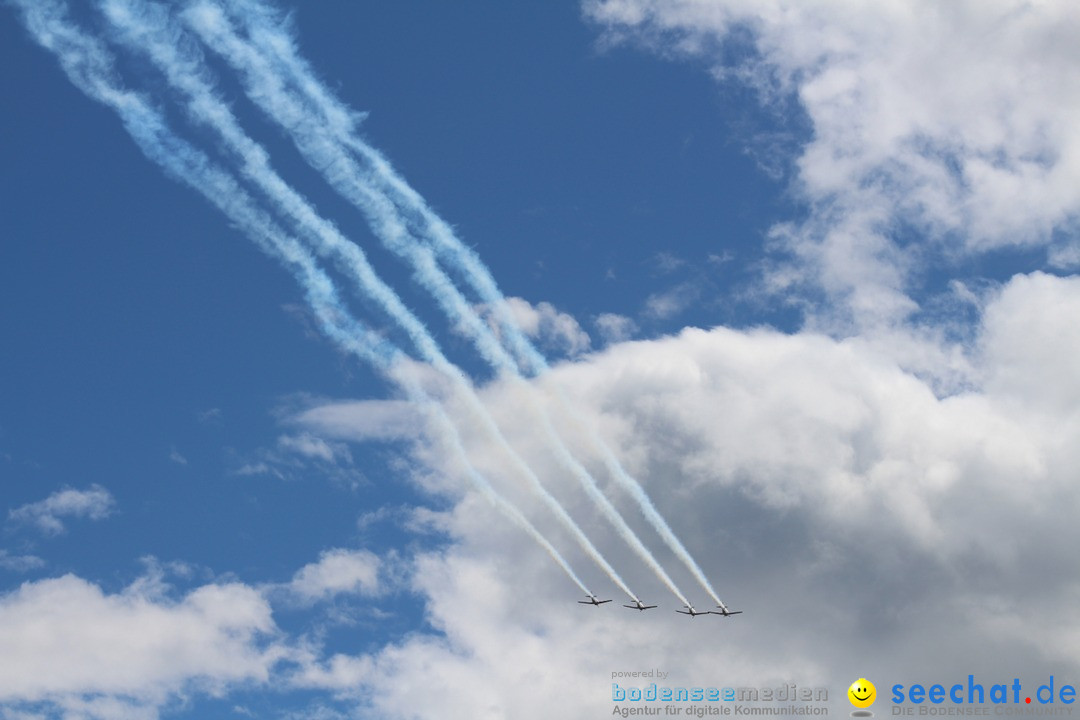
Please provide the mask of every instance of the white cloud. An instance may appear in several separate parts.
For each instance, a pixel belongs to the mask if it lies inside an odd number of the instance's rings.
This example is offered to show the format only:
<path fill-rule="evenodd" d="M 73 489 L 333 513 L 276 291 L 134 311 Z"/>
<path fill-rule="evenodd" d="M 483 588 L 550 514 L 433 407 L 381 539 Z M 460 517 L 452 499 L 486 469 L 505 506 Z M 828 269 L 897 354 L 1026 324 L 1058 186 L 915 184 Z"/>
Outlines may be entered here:
<path fill-rule="evenodd" d="M 939 260 L 1006 247 L 1049 246 L 1051 263 L 1066 264 L 1076 258 L 1079 199 L 1074 189 L 1080 176 L 1080 137 L 1073 128 L 1080 113 L 1080 45 L 1072 41 L 1080 31 L 1080 7 L 1072 3 L 1013 0 L 970 1 L 941 4 L 931 0 L 874 2 L 856 5 L 840 0 L 812 3 L 789 0 L 585 0 L 585 14 L 605 28 L 608 42 L 636 39 L 663 53 L 703 59 L 723 82 L 745 82 L 758 90 L 767 104 L 793 98 L 804 110 L 813 130 L 798 158 L 795 187 L 812 211 L 807 222 L 774 228 L 772 244 L 791 253 L 794 261 L 775 268 L 771 277 L 779 291 L 807 282 L 845 303 L 855 320 L 868 325 L 902 318 L 916 307 L 908 297 L 912 281 L 929 257 Z"/>
<path fill-rule="evenodd" d="M 246 462 L 234 471 L 236 475 L 245 476 L 271 475 L 280 479 L 286 479 L 285 476 L 276 465 L 277 464 L 264 461 L 256 461 L 254 462 Z"/>
<path fill-rule="evenodd" d="M 325 407 L 324 422 L 314 417 L 310 422 L 322 431 L 322 437 L 307 431 L 280 435 L 272 448 L 261 448 L 238 457 L 239 465 L 233 472 L 238 475 L 247 476 L 265 475 L 285 480 L 294 478 L 303 473 L 315 472 L 325 477 L 329 477 L 341 485 L 355 489 L 364 483 L 363 474 L 355 467 L 352 455 L 346 443 L 334 439 L 330 432 L 336 410 Z"/>
<path fill-rule="evenodd" d="M 45 562 L 41 558 L 31 555 L 13 555 L 8 551 L 4 549 L 0 549 L 0 568 L 16 572 L 24 572 L 45 566 Z"/>
<path fill-rule="evenodd" d="M 613 313 L 602 313 L 595 318 L 594 322 L 602 337 L 607 343 L 621 342 L 627 340 L 633 336 L 637 330 L 637 325 L 631 318 Z"/>
<path fill-rule="evenodd" d="M 327 690 L 338 693 L 355 693 L 357 689 L 362 687 L 371 675 L 372 663 L 370 658 L 337 654 L 322 662 L 314 661 L 303 664 L 290 679 L 291 684 L 295 687 Z"/>
<path fill-rule="evenodd" d="M 211 408 L 197 414 L 199 421 L 206 424 L 221 424 L 223 412 L 220 408 Z"/>
<path fill-rule="evenodd" d="M 352 460 L 346 447 L 339 444 L 333 444 L 309 434 L 304 433 L 297 435 L 284 435 L 279 437 L 277 443 L 279 448 L 287 452 L 295 453 L 304 457 L 320 460 L 329 463 L 334 462 L 339 459 Z"/>
<path fill-rule="evenodd" d="M 115 503 L 110 493 L 102 486 L 95 484 L 86 490 L 78 490 L 71 488 L 66 488 L 52 494 L 44 500 L 28 504 L 9 511 L 9 518 L 15 521 L 33 524 L 45 533 L 56 534 L 64 532 L 65 527 L 61 519 L 70 517 L 97 520 L 105 519 L 111 512 Z"/>
<path fill-rule="evenodd" d="M 277 633 L 268 603 L 256 590 L 236 583 L 201 586 L 176 601 L 163 596 L 158 581 L 138 582 L 122 592 L 110 595 L 95 584 L 72 575 L 26 583 L 0 598 L 0 708 L 13 711 L 39 703 L 66 718 L 154 718 L 158 708 L 191 689 L 217 694 L 238 683 L 264 683 L 285 651 L 267 640 Z"/>
<path fill-rule="evenodd" d="M 700 288 L 696 282 L 688 281 L 679 284 L 662 292 L 652 294 L 645 300 L 644 315 L 649 318 L 656 320 L 668 320 L 681 313 L 692 305 L 700 295 Z"/>
<path fill-rule="evenodd" d="M 283 692 L 294 688 L 338 691 L 358 684 L 368 661 L 341 655 L 324 656 L 316 637 L 303 634 L 290 638 L 277 627 L 272 614 L 271 600 L 281 600 L 292 610 L 348 594 L 370 598 L 385 590 L 380 558 L 367 551 L 338 549 L 323 551 L 317 560 L 300 568 L 288 583 L 254 587 L 233 581 L 201 585 L 179 596 L 165 580 L 166 572 L 188 577 L 191 569 L 182 563 L 161 564 L 155 558 L 143 558 L 147 571 L 119 593 L 109 593 L 96 584 L 72 574 L 26 583 L 0 597 L 0 718 L 42 717 L 88 720 L 152 720 L 200 696 L 223 697 L 236 690 L 273 686 Z M 244 715 L 245 709 L 238 705 L 233 711 Z"/>
<path fill-rule="evenodd" d="M 180 453 L 174 446 L 170 451 L 169 456 L 169 460 L 174 463 L 180 465 L 185 466 L 189 463 L 185 456 Z"/>
<path fill-rule="evenodd" d="M 314 433 L 327 437 L 355 442 L 414 439 L 421 433 L 425 420 L 423 414 L 413 404 L 402 401 L 382 401 L 371 400 L 322 403 L 299 412 L 292 418 L 292 422 Z"/>
<path fill-rule="evenodd" d="M 560 311 L 547 301 L 533 305 L 526 300 L 516 297 L 508 297 L 506 301 L 506 306 L 517 325 L 526 335 L 537 340 L 548 350 L 573 357 L 587 351 L 592 341 L 573 316 Z M 498 330 L 497 323 L 491 322 L 493 329 Z"/>
<path fill-rule="evenodd" d="M 303 603 L 309 604 L 343 594 L 373 595 L 380 591 L 379 574 L 380 563 L 378 557 L 369 551 L 357 550 L 334 549 L 323 552 L 317 562 L 306 565 L 297 572 L 287 587 L 289 593 Z"/>
<path fill-rule="evenodd" d="M 1075 325 L 1080 316 L 1080 277 L 1060 278 L 1037 273 L 1029 276 L 1019 276 L 1005 287 L 998 298 L 988 306 L 986 314 L 987 331 L 982 338 L 981 350 L 990 369 L 987 384 L 997 394 L 1026 412 L 1037 412 L 1049 418 L 1072 418 L 1080 409 L 1080 367 L 1075 361 L 1080 355 L 1080 336 Z"/>
<path fill-rule="evenodd" d="M 1072 360 L 1080 342 L 1080 280 L 1035 274 L 1016 278 L 987 300 L 965 391 L 943 396 L 872 341 L 766 330 L 688 329 L 677 336 L 618 345 L 555 369 L 544 382 L 557 382 L 575 403 L 577 418 L 597 425 L 704 568 L 725 602 L 747 612 L 735 619 L 688 619 L 674 615 L 675 600 L 603 523 L 579 490 L 560 476 L 512 382 L 485 387 L 483 396 L 513 445 L 524 453 L 637 594 L 662 606 L 648 613 L 576 605 L 574 586 L 530 539 L 469 493 L 440 519 L 454 543 L 417 556 L 409 574 L 436 632 L 413 634 L 370 654 L 313 662 L 307 680 L 372 708 L 382 717 L 593 717 L 609 710 L 611 671 L 661 667 L 679 684 L 825 684 L 841 711 L 854 657 L 867 678 L 951 677 L 961 672 L 1029 680 L 1080 674 L 1080 622 L 1076 620 L 1080 495 L 1074 472 L 1080 457 L 1080 374 Z M 594 593 L 618 599 L 618 592 L 521 485 L 492 441 L 461 420 L 470 457 L 558 546 Z M 644 526 L 629 499 L 613 489 L 608 493 L 694 602 L 704 604 L 705 594 Z M 566 441 L 606 483 L 597 455 L 575 432 Z M 571 427 L 547 390 L 543 392 L 560 429 Z M 425 458 L 437 468 L 453 465 L 437 456 Z M 927 347 L 927 338 L 911 337 L 909 347 Z M 926 362 L 950 363 L 943 350 Z M 905 348 L 899 335 L 890 347 Z"/>
<path fill-rule="evenodd" d="M 653 258 L 653 265 L 658 273 L 665 274 L 669 274 L 687 265 L 685 260 L 670 252 L 658 252 Z"/>

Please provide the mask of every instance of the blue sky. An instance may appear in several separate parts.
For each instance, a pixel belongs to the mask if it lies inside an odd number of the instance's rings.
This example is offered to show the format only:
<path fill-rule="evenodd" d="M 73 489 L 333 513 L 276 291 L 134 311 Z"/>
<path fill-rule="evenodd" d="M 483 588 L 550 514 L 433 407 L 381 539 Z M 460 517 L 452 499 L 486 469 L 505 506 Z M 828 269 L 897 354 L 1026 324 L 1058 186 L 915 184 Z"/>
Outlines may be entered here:
<path fill-rule="evenodd" d="M 297 50 L 339 102 L 366 114 L 355 137 L 381 152 L 496 278 L 517 330 L 502 325 L 455 268 L 445 268 L 499 342 L 528 336 L 554 368 L 526 381 L 490 369 L 462 323 L 448 317 L 364 216 L 323 175 L 246 93 L 245 79 L 199 30 L 207 8 L 223 7 L 237 23 L 254 1 L 177 3 L 168 17 L 174 46 L 203 58 L 227 107 L 285 180 L 358 247 L 469 380 L 459 385 L 434 362 L 399 366 L 388 376 L 351 354 L 283 263 L 251 242 L 244 226 L 145 157 L 111 108 L 77 89 L 24 23 L 31 4 L 10 1 L 0 15 L 0 180 L 5 210 L 0 216 L 0 500 L 0 718 L 309 717 L 590 717 L 609 712 L 612 671 L 657 666 L 683 685 L 826 685 L 842 713 L 844 688 L 862 675 L 884 686 L 965 676 L 1080 679 L 1074 519 L 1080 308 L 1074 181 L 1080 174 L 1074 9 L 999 1 L 939 11 L 926 2 L 863 5 L 633 0 L 519 4 L 351 3 L 281 6 Z M 155 22 L 154 2 L 80 3 L 61 23 L 105 42 L 119 78 L 288 227 L 284 204 L 259 193 L 211 129 L 188 116 L 182 93 L 137 50 L 123 44 L 103 12 L 131 6 L 137 22 Z M 629 614 L 624 593 L 522 480 L 528 466 L 635 594 L 660 609 Z M 597 609 L 577 605 L 581 591 L 553 559 L 470 483 L 470 468 L 536 527 L 593 593 L 617 601 Z M 317 258 L 353 314 L 411 353 L 406 334 L 331 262 Z M 708 579 L 703 584 L 621 484 L 612 457 L 642 487 Z M 581 467 L 670 579 L 653 570 L 573 478 Z M 743 616 L 682 621 L 679 595 L 710 608 L 712 588 Z"/>

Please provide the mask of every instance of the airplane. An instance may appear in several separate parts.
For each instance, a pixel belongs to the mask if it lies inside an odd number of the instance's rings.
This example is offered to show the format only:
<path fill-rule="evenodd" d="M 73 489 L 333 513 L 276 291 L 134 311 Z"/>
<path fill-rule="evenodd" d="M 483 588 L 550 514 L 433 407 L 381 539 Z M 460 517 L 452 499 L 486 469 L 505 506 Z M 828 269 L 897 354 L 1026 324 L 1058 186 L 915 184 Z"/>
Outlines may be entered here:
<path fill-rule="evenodd" d="M 631 609 L 636 609 L 640 611 L 651 609 L 657 607 L 656 605 L 644 605 L 640 600 L 635 597 L 633 605 L 624 605 L 622 606 Z"/>
<path fill-rule="evenodd" d="M 582 601 L 578 601 L 578 603 L 583 604 L 589 604 L 593 605 L 598 606 L 605 603 L 611 602 L 611 599 L 606 600 L 598 600 L 595 595 L 590 594 L 592 593 L 587 593 L 588 600 Z"/>
<path fill-rule="evenodd" d="M 694 617 L 701 615 L 712 614 L 717 614 L 710 611 L 696 611 L 692 605 L 686 604 L 685 606 L 688 610 L 676 610 L 677 613 L 685 614 Z"/>
<path fill-rule="evenodd" d="M 732 611 L 722 604 L 717 606 L 720 610 L 720 612 L 712 611 L 711 610 L 712 614 L 723 615 L 721 616 L 727 617 L 739 614 L 742 614 L 743 611 Z"/>

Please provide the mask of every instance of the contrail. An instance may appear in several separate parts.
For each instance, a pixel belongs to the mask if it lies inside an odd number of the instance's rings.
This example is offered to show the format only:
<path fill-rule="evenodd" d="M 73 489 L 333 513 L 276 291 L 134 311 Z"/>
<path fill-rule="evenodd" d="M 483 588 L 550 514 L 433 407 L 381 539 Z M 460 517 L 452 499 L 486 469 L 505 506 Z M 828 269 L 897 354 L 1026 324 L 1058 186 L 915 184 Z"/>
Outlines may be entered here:
<path fill-rule="evenodd" d="M 297 121 L 308 116 L 307 109 L 279 85 L 275 87 L 272 78 L 262 78 L 258 93 L 250 90 L 250 81 L 254 73 L 249 68 L 253 63 L 262 65 L 266 73 L 270 72 L 264 61 L 257 59 L 227 28 L 228 22 L 216 7 L 200 4 L 189 9 L 185 15 L 191 25 L 209 47 L 222 55 L 249 79 L 249 97 L 273 119 L 289 131 L 312 167 L 334 169 L 326 175 L 332 185 L 371 219 L 376 233 L 388 248 L 411 262 L 417 280 L 430 292 L 452 321 L 457 322 L 473 338 L 482 354 L 494 367 L 517 373 L 516 366 L 483 321 L 439 267 L 430 248 L 414 241 L 400 222 L 395 207 L 381 195 L 371 192 L 359 176 L 360 172 L 352 158 L 314 125 Z M 630 546 L 681 601 L 687 603 L 686 598 L 603 493 L 584 467 L 567 450 L 541 409 L 537 407 L 548 441 L 556 451 L 558 459 L 573 473 L 589 496 Z"/>
<path fill-rule="evenodd" d="M 198 1 L 184 13 L 188 23 L 211 49 L 221 55 L 245 77 L 248 96 L 292 135 L 298 147 L 315 169 L 332 168 L 326 175 L 330 184 L 365 213 L 379 238 L 393 251 L 413 264 L 416 279 L 430 291 L 447 315 L 472 337 L 482 355 L 495 369 L 507 372 L 510 377 L 518 375 L 518 365 L 438 265 L 431 250 L 398 232 L 386 235 L 387 224 L 400 227 L 395 206 L 380 192 L 373 192 L 370 180 L 342 147 L 341 139 L 325 128 L 333 116 L 332 127 L 351 127 L 351 115 L 338 105 L 327 108 L 315 108 L 324 119 L 318 126 L 311 120 L 310 102 L 301 101 L 270 66 L 276 50 L 287 44 L 291 53 L 291 39 L 282 34 L 269 38 L 263 34 L 259 53 L 236 35 L 218 5 Z M 617 531 L 673 593 L 685 603 L 686 598 L 602 492 L 586 469 L 570 454 L 544 412 L 529 393 L 529 397 L 544 425 L 545 434 L 560 460 L 571 471 Z M 675 537 L 635 480 L 630 480 L 637 490 L 633 495 L 652 524 L 658 518 L 662 538 Z M 299 75 L 286 69 L 295 84 L 317 98 L 329 96 L 310 74 Z M 248 22 L 252 37 L 264 32 L 268 11 L 247 1 L 234 4 L 258 15 L 259 19 Z M 383 159 L 371 150 L 370 156 L 376 158 L 404 192 L 426 209 L 422 199 L 396 176 Z M 523 346 L 531 353 L 530 364 L 547 363 L 526 339 Z M 492 280 L 492 288 L 500 300 L 490 304 L 497 313 L 506 305 Z M 513 325 L 506 335 L 524 340 Z M 675 538 L 674 550 L 690 556 Z M 349 148 L 369 148 L 360 141 L 353 141 Z M 614 460 L 614 455 L 607 450 L 604 460 Z M 618 477 L 629 478 L 625 471 Z M 697 569 L 698 578 L 705 578 Z"/>
<path fill-rule="evenodd" d="M 475 252 L 457 238 L 453 230 L 393 168 L 392 164 L 377 150 L 362 140 L 355 131 L 356 122 L 364 115 L 348 108 L 328 90 L 297 51 L 294 40 L 282 27 L 279 14 L 256 0 L 230 0 L 230 7 L 237 9 L 232 14 L 244 25 L 254 46 L 284 72 L 295 87 L 307 97 L 309 105 L 323 118 L 324 126 L 339 143 L 355 151 L 371 168 L 370 177 L 388 193 L 395 204 L 414 215 L 426 231 L 420 233 L 430 240 L 441 258 L 457 270 L 495 314 L 503 334 L 523 369 L 532 375 L 541 375 L 549 369 L 546 359 L 522 332 L 509 312 L 503 295 L 487 267 Z M 699 566 L 656 508 L 639 482 L 631 476 L 591 424 L 585 421 L 583 435 L 602 458 L 605 466 L 620 486 L 636 501 L 647 521 L 719 606 L 724 605 Z M 552 387 L 567 416 L 576 422 L 576 416 L 560 388 Z"/>
<path fill-rule="evenodd" d="M 105 0 L 102 4 L 106 16 L 116 30 L 117 39 L 129 47 L 147 55 L 164 73 L 168 82 L 186 97 L 188 112 L 194 121 L 212 127 L 222 139 L 228 151 L 236 157 L 245 176 L 260 188 L 309 238 L 321 254 L 335 254 L 344 264 L 344 269 L 355 278 L 367 296 L 372 299 L 405 330 L 423 358 L 452 381 L 473 412 L 526 479 L 529 485 L 580 541 L 585 540 L 584 548 L 628 595 L 634 597 L 619 576 L 603 558 L 531 469 L 509 444 L 477 396 L 469 380 L 443 355 L 434 339 L 419 320 L 406 308 L 394 291 L 377 276 L 359 247 L 342 236 L 333 224 L 323 218 L 270 167 L 266 151 L 243 132 L 227 104 L 217 96 L 212 79 L 200 56 L 177 42 L 179 28 L 173 24 L 166 9 L 156 4 L 141 3 L 137 10 L 129 0 Z M 391 213 L 383 224 L 383 232 L 404 235 L 405 230 Z"/>
<path fill-rule="evenodd" d="M 171 132 L 160 114 L 139 95 L 120 87 L 111 54 L 101 43 L 77 29 L 68 16 L 65 4 L 49 0 L 10 0 L 22 10 L 24 23 L 37 42 L 56 56 L 71 82 L 89 97 L 113 109 L 144 154 L 174 178 L 196 190 L 246 233 L 259 247 L 285 265 L 304 289 L 306 298 L 323 331 L 342 348 L 367 361 L 396 382 L 411 401 L 436 408 L 434 415 L 471 482 L 484 496 L 539 543 L 584 593 L 589 591 L 562 556 L 520 512 L 494 490 L 469 462 L 458 434 L 446 413 L 429 399 L 420 385 L 405 374 L 393 372 L 406 358 L 398 348 L 371 331 L 345 310 L 329 277 L 317 267 L 310 254 L 260 209 L 229 173 L 217 167 L 207 156 Z"/>

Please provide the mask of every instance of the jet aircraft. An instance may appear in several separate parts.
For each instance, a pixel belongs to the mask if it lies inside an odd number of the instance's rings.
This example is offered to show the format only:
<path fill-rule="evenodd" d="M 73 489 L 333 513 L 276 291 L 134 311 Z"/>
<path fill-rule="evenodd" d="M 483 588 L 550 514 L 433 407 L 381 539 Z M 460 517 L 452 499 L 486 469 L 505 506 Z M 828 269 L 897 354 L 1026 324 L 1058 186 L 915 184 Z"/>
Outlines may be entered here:
<path fill-rule="evenodd" d="M 635 597 L 633 605 L 624 605 L 622 606 L 631 609 L 636 609 L 640 611 L 651 609 L 657 607 L 656 605 L 644 605 L 640 600 Z"/>
<path fill-rule="evenodd" d="M 596 596 L 588 592 L 587 597 L 590 599 L 583 601 L 578 601 L 578 603 L 583 604 L 589 604 L 593 605 L 598 606 L 605 603 L 611 602 L 611 599 L 603 600 L 598 600 Z"/>

